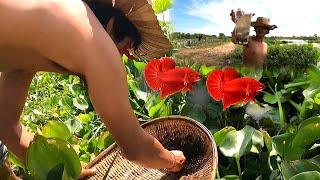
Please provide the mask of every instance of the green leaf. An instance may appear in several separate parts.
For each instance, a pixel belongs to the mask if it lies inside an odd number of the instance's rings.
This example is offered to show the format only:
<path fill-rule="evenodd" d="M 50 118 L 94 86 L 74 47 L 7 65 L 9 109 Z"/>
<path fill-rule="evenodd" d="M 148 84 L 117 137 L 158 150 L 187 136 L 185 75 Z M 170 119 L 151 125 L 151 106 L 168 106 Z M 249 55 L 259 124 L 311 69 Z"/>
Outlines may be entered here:
<path fill-rule="evenodd" d="M 59 138 L 59 139 L 67 141 L 71 136 L 71 134 L 68 128 L 64 123 L 56 121 L 48 121 L 46 125 L 42 127 L 42 135 L 47 138 Z"/>
<path fill-rule="evenodd" d="M 236 175 L 228 175 L 226 176 L 222 177 L 224 178 L 218 179 L 216 180 L 239 180 L 240 178 Z"/>
<path fill-rule="evenodd" d="M 153 8 L 156 14 L 159 14 L 164 12 L 169 9 L 173 6 L 173 4 L 172 0 L 154 0 L 153 3 Z"/>
<path fill-rule="evenodd" d="M 157 105 L 150 107 L 149 112 L 149 116 L 153 118 L 155 117 L 168 116 L 172 114 L 172 104 L 170 103 L 165 103 L 165 100 L 160 101 Z"/>
<path fill-rule="evenodd" d="M 143 71 L 146 65 L 146 63 L 142 62 L 134 61 L 134 65 L 135 67 L 139 72 L 140 73 Z"/>
<path fill-rule="evenodd" d="M 292 133 L 288 133 L 276 136 L 272 138 L 274 145 L 276 151 L 287 160 L 295 160 L 300 159 L 307 149 L 311 146 L 317 141 L 320 140 L 320 117 L 318 116 L 319 117 L 314 117 L 304 121 L 301 123 L 298 129 L 294 134 Z"/>
<path fill-rule="evenodd" d="M 75 119 L 70 119 L 64 122 L 68 128 L 71 134 L 73 134 L 79 131 L 82 127 L 81 121 L 80 123 L 79 120 Z"/>
<path fill-rule="evenodd" d="M 155 117 L 155 116 L 162 107 L 163 106 L 165 106 L 164 100 L 161 101 L 157 104 L 149 109 L 149 116 L 151 117 Z"/>
<path fill-rule="evenodd" d="M 69 86 L 69 89 L 71 93 L 75 96 L 77 96 L 81 95 L 81 94 L 83 87 L 79 84 L 73 84 Z"/>
<path fill-rule="evenodd" d="M 63 96 L 59 102 L 60 107 L 61 106 L 65 106 L 69 108 L 73 107 L 73 103 L 72 98 L 68 97 L 69 96 L 64 96 L 64 98 Z"/>
<path fill-rule="evenodd" d="M 83 98 L 79 97 L 75 98 L 73 98 L 73 105 L 77 108 L 83 111 L 86 111 L 84 110 L 88 109 L 89 105 L 87 101 Z"/>
<path fill-rule="evenodd" d="M 199 70 L 199 73 L 204 76 L 207 77 L 212 71 L 216 69 L 216 67 L 215 66 L 211 66 L 207 67 L 206 65 L 202 65 Z"/>
<path fill-rule="evenodd" d="M 27 157 L 26 162 L 27 168 L 32 176 L 34 178 L 38 180 L 45 180 L 52 169 L 56 167 L 60 164 L 63 164 L 68 177 L 75 179 L 80 175 L 81 169 L 81 165 L 77 155 L 73 148 L 66 142 L 59 139 L 49 139 L 39 135 L 37 135 L 31 143 L 27 151 Z"/>
<path fill-rule="evenodd" d="M 319 164 L 320 164 L 320 160 L 319 156 L 317 156 L 313 158 L 308 160 L 306 159 L 302 160 L 290 161 L 288 162 L 284 161 L 280 164 L 282 171 L 282 175 L 286 178 L 284 179 L 288 179 L 300 173 L 311 171 L 318 171 L 319 173 L 320 169 Z"/>
<path fill-rule="evenodd" d="M 94 120 L 94 115 L 91 113 L 87 113 L 89 114 L 80 114 L 77 116 L 77 120 L 78 118 L 83 124 L 87 124 L 91 121 Z"/>
<path fill-rule="evenodd" d="M 64 170 L 64 164 L 61 163 L 57 165 L 50 170 L 47 177 L 47 180 L 60 180 L 60 179 L 62 180 L 62 178 Z"/>
<path fill-rule="evenodd" d="M 263 100 L 268 103 L 272 104 L 276 104 L 277 102 L 277 97 L 275 95 L 268 93 L 267 93 L 263 96 Z"/>
<path fill-rule="evenodd" d="M 277 153 L 282 156 L 285 160 L 290 160 L 299 159 L 302 155 L 302 149 L 296 149 L 298 148 L 293 149 L 291 143 L 292 145 L 292 141 L 295 135 L 290 133 L 285 133 L 287 134 L 283 134 L 276 136 L 273 137 L 272 140 L 274 147 Z"/>
<path fill-rule="evenodd" d="M 315 95 L 314 100 L 316 104 L 320 105 L 320 93 L 319 93 Z"/>
<path fill-rule="evenodd" d="M 311 65 L 308 70 L 308 72 L 309 78 L 313 86 L 314 85 L 319 87 L 320 85 L 320 78 L 319 80 L 320 74 L 320 69 L 317 67 L 313 65 Z"/>
<path fill-rule="evenodd" d="M 263 69 L 260 69 L 256 68 L 258 69 L 247 67 L 241 67 L 239 70 L 240 74 L 245 77 L 251 77 L 257 80 L 260 80 L 262 76 L 263 72 Z"/>
<path fill-rule="evenodd" d="M 224 140 L 226 136 L 226 134 L 230 132 L 231 131 L 235 131 L 237 130 L 233 127 L 226 127 L 222 129 L 214 134 L 214 138 L 217 146 L 220 146 L 221 144 Z"/>
<path fill-rule="evenodd" d="M 114 140 L 110 132 L 107 131 L 105 132 L 100 136 L 98 141 L 98 145 L 97 145 L 99 149 L 104 149 L 108 147 L 115 142 L 114 141 Z"/>
<path fill-rule="evenodd" d="M 318 140 L 320 140 L 320 117 L 318 116 L 319 117 L 314 117 L 304 121 L 303 121 L 302 125 L 301 123 L 298 130 L 296 133 L 296 135 L 292 142 L 292 147 L 306 148 L 312 145 Z"/>
<path fill-rule="evenodd" d="M 15 165 L 24 169 L 25 171 L 26 169 L 25 163 L 21 160 L 21 159 L 11 152 L 9 151 L 7 159 L 9 162 Z"/>
<path fill-rule="evenodd" d="M 167 116 L 171 115 L 172 113 L 172 104 L 168 103 L 165 104 L 165 105 L 161 107 L 160 113 L 160 117 Z"/>
<path fill-rule="evenodd" d="M 234 130 L 227 133 L 225 138 L 224 140 L 221 144 L 219 148 L 222 153 L 223 154 L 228 157 L 233 157 L 237 159 L 238 159 L 248 152 L 251 148 L 252 142 L 252 135 L 254 130 L 255 129 L 249 126 L 245 126 L 242 130 L 238 131 L 236 131 Z"/>
<path fill-rule="evenodd" d="M 269 153 L 270 152 L 272 151 L 272 139 L 268 133 L 268 132 L 261 129 L 260 130 L 263 136 L 264 142 L 265 143 Z"/>
<path fill-rule="evenodd" d="M 303 93 L 303 94 L 306 99 L 313 98 L 316 94 L 320 92 L 320 90 L 319 86 L 310 86 L 310 87 L 304 90 Z"/>
<path fill-rule="evenodd" d="M 250 151 L 255 153 L 259 154 L 264 146 L 264 140 L 263 135 L 260 131 L 256 130 L 254 130 L 252 136 L 252 146 Z"/>
<path fill-rule="evenodd" d="M 296 175 L 290 178 L 289 180 L 320 180 L 320 173 L 317 171 L 307 171 L 309 172 L 304 172 Z"/>

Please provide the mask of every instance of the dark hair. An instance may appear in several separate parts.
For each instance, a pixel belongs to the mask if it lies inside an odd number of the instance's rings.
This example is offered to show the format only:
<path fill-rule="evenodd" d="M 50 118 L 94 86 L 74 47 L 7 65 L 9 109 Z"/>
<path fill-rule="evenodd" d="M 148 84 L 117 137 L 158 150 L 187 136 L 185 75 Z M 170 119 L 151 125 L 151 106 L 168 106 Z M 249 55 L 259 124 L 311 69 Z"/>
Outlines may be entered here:
<path fill-rule="evenodd" d="M 126 36 L 127 37 L 131 38 L 134 42 L 134 48 L 137 49 L 139 45 L 140 45 L 142 40 L 141 35 L 137 28 L 135 26 L 125 15 L 121 10 L 115 8 L 110 4 L 105 3 L 98 0 L 84 0 L 88 5 L 102 25 L 105 26 L 107 25 L 111 18 L 114 18 L 113 27 L 110 35 L 115 42 L 120 42 L 124 40 Z"/>

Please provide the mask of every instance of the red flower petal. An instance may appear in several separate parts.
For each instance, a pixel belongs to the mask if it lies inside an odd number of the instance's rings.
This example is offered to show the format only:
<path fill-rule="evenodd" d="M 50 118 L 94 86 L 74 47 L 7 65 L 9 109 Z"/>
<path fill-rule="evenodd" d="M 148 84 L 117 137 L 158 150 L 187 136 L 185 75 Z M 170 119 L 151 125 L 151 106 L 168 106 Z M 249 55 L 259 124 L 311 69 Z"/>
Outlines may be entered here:
<path fill-rule="evenodd" d="M 154 59 L 150 61 L 149 62 L 145 68 L 144 71 L 144 75 L 147 83 L 150 88 L 155 91 L 159 90 L 161 86 L 161 83 L 159 78 L 159 74 L 162 74 L 160 73 L 165 72 L 175 68 L 176 64 L 173 58 L 168 57 L 164 57 L 160 59 Z"/>
<path fill-rule="evenodd" d="M 222 70 L 218 70 L 214 71 L 208 76 L 207 81 L 207 88 L 211 97 L 217 101 L 219 101 L 221 100 L 223 96 L 223 92 L 221 90 L 221 85 L 224 83 L 232 80 L 238 78 L 238 74 L 235 68 L 226 68 Z"/>
<path fill-rule="evenodd" d="M 246 97 L 246 93 L 244 91 L 242 92 L 235 92 L 225 93 L 223 98 L 222 100 L 223 106 L 223 110 L 225 110 L 231 106 L 239 103 L 243 101 Z"/>
<path fill-rule="evenodd" d="M 173 58 L 169 57 L 163 57 L 160 59 L 161 65 L 161 71 L 164 72 L 169 71 L 167 70 L 174 69 L 176 65 L 176 64 Z"/>
<path fill-rule="evenodd" d="M 144 70 L 144 73 L 145 79 L 148 85 L 152 90 L 157 91 L 159 90 L 161 86 L 161 82 L 159 78 L 159 74 L 161 73 L 161 64 L 159 60 L 157 59 L 156 59 L 149 61 L 149 62 L 146 66 Z"/>
<path fill-rule="evenodd" d="M 236 69 L 232 68 L 226 68 L 224 69 L 223 70 L 223 82 L 225 82 L 235 79 L 239 77 L 237 72 Z"/>
<path fill-rule="evenodd" d="M 165 82 L 167 83 L 162 83 L 162 85 L 160 91 L 160 98 L 162 99 L 168 96 L 178 92 L 184 88 L 184 86 L 183 82 Z"/>
<path fill-rule="evenodd" d="M 227 108 L 232 105 L 242 102 L 245 104 L 254 99 L 258 92 L 262 90 L 265 86 L 263 84 L 256 80 L 252 78 L 248 78 L 244 77 L 246 78 L 238 78 L 227 82 L 223 85 L 222 90 L 224 94 L 224 97 L 222 98 L 224 106 L 224 109 Z"/>
<path fill-rule="evenodd" d="M 206 84 L 208 91 L 210 95 L 214 100 L 219 101 L 221 100 L 223 96 L 223 92 L 221 86 L 223 82 L 223 71 L 219 70 L 216 70 L 211 73 L 210 74 L 207 79 Z"/>
<path fill-rule="evenodd" d="M 181 91 L 185 92 L 189 90 L 192 90 L 192 85 L 193 85 L 198 81 L 201 79 L 201 75 L 195 71 L 189 68 L 175 68 L 163 73 L 159 76 L 160 80 L 162 83 L 162 85 L 160 89 L 161 94 L 161 98 L 175 93 Z"/>

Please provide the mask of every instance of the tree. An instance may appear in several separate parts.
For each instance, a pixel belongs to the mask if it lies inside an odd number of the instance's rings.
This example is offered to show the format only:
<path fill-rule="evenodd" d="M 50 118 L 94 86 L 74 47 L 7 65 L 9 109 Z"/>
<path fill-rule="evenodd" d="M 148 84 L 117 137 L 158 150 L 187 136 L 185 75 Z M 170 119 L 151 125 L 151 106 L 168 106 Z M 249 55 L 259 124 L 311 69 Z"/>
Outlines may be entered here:
<path fill-rule="evenodd" d="M 219 39 L 221 39 L 225 38 L 225 34 L 223 33 L 219 33 L 219 37 L 218 35 Z"/>

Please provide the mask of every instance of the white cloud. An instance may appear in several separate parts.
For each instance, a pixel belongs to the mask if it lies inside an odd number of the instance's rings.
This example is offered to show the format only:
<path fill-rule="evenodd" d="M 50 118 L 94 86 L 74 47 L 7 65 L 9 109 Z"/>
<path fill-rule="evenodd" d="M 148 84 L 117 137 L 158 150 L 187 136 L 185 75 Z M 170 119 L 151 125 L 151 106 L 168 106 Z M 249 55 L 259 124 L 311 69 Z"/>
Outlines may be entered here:
<path fill-rule="evenodd" d="M 210 32 L 207 28 L 212 27 L 211 32 L 210 34 L 217 34 L 221 32 L 228 34 L 233 30 L 234 25 L 230 18 L 229 14 L 232 9 L 242 8 L 246 12 L 251 12 L 256 14 L 253 18 L 253 20 L 260 16 L 270 17 L 272 24 L 275 24 L 279 27 L 275 30 L 271 31 L 269 35 L 282 35 L 286 36 L 299 35 L 312 35 L 320 33 L 320 13 L 317 0 L 306 0 L 302 1 L 294 0 L 226 0 L 212 0 L 208 1 L 204 0 L 192 0 L 192 4 L 186 10 L 186 14 L 197 17 L 212 23 L 212 26 L 204 25 L 204 27 L 199 27 L 197 30 L 202 31 Z"/>

